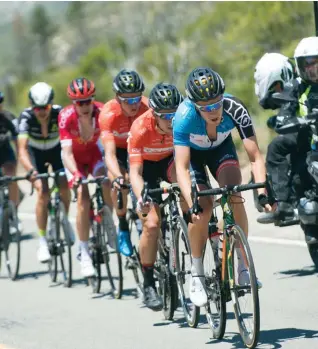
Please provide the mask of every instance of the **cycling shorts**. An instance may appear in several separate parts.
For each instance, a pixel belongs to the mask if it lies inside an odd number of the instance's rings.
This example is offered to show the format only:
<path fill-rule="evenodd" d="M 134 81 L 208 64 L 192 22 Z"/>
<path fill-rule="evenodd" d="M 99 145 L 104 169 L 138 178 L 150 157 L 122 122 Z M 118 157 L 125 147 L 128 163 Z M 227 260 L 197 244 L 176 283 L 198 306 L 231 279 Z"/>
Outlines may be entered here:
<path fill-rule="evenodd" d="M 5 142 L 7 143 L 2 144 L 0 150 L 0 167 L 8 163 L 12 164 L 16 164 L 17 162 L 15 152 L 12 146 L 9 142 Z"/>
<path fill-rule="evenodd" d="M 62 170 L 64 166 L 63 165 L 61 158 L 61 147 L 59 143 L 58 145 L 53 148 L 46 150 L 41 150 L 30 146 L 28 147 L 30 156 L 31 157 L 31 161 L 34 167 L 37 171 L 39 173 L 47 173 L 49 168 L 45 165 L 48 164 L 52 165 L 53 171 L 57 171 Z"/>

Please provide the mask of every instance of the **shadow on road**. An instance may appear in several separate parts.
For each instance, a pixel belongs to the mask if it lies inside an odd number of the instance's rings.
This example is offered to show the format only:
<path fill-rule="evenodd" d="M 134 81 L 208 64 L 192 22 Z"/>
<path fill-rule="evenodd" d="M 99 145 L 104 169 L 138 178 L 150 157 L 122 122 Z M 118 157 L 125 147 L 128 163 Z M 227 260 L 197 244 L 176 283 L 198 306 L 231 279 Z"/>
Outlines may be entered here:
<path fill-rule="evenodd" d="M 317 274 L 316 268 L 313 266 L 309 266 L 299 269 L 294 269 L 286 270 L 275 273 L 275 275 L 281 275 L 286 277 L 282 277 L 279 279 L 283 279 L 293 277 L 299 277 L 310 276 L 316 274 Z"/>
<path fill-rule="evenodd" d="M 25 241 L 35 239 L 35 235 L 31 233 L 23 233 L 20 238 L 21 241 Z"/>
<path fill-rule="evenodd" d="M 48 275 L 48 271 L 38 271 L 34 272 L 22 273 L 18 275 L 18 279 L 16 280 L 31 279 L 37 279 L 42 276 L 47 275 Z"/>
<path fill-rule="evenodd" d="M 285 347 L 285 342 L 293 340 L 302 339 L 311 339 L 318 338 L 318 331 L 314 331 L 310 330 L 294 328 L 283 328 L 281 329 L 267 330 L 261 331 L 260 336 L 259 343 L 255 348 L 277 349 Z M 239 334 L 230 333 L 226 333 L 226 336 L 220 341 L 214 339 L 205 344 L 218 344 L 221 342 L 226 342 L 232 344 L 231 349 L 240 349 L 244 348 L 244 345 Z M 303 343 L 300 347 L 305 347 L 305 343 Z M 231 334 L 233 335 L 231 338 Z"/>

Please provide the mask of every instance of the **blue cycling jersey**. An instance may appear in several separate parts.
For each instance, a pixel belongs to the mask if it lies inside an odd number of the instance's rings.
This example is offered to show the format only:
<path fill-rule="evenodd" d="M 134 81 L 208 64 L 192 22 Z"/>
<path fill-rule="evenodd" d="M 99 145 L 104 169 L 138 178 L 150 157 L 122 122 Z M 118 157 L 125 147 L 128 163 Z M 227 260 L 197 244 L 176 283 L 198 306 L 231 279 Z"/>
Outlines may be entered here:
<path fill-rule="evenodd" d="M 174 145 L 181 145 L 200 150 L 207 150 L 218 147 L 231 133 L 232 129 L 237 128 L 240 135 L 241 139 L 249 138 L 255 135 L 254 129 L 251 118 L 246 108 L 240 100 L 228 93 L 224 94 L 223 113 L 221 122 L 217 127 L 217 136 L 216 140 L 209 139 L 206 129 L 206 122 L 200 115 L 194 104 L 187 98 L 179 105 L 173 121 L 173 131 Z"/>

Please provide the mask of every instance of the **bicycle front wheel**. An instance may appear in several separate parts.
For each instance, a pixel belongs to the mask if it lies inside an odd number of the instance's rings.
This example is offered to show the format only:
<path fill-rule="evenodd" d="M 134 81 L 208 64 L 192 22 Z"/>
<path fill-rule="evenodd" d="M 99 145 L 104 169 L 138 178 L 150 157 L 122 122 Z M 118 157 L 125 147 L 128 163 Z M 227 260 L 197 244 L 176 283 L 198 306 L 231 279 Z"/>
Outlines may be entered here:
<path fill-rule="evenodd" d="M 2 236 L 4 247 L 7 268 L 9 276 L 13 281 L 17 279 L 19 271 L 20 261 L 20 244 L 21 234 L 18 227 L 18 223 L 16 209 L 14 203 L 10 202 L 10 206 L 4 209 L 3 213 L 2 230 Z"/>
<path fill-rule="evenodd" d="M 191 252 L 186 223 L 182 217 L 178 217 L 176 225 L 174 228 L 174 232 L 173 237 L 175 245 L 176 264 L 177 274 L 177 282 L 181 303 L 186 320 L 189 326 L 194 328 L 198 325 L 200 314 L 200 308 L 195 306 L 190 300 L 189 291 L 190 287 L 189 280 L 191 272 L 192 259 L 191 258 Z"/>
<path fill-rule="evenodd" d="M 111 287 L 111 293 L 116 300 L 122 298 L 123 284 L 122 260 L 118 248 L 117 239 L 111 242 L 108 240 L 112 233 L 106 232 L 106 227 L 112 226 L 111 222 L 113 221 L 112 214 L 110 210 L 107 206 L 104 206 L 103 214 L 103 218 L 101 226 L 101 248 L 104 264 L 105 264 L 109 282 Z"/>
<path fill-rule="evenodd" d="M 243 342 L 249 348 L 254 348 L 257 344 L 259 336 L 260 326 L 260 309 L 259 302 L 258 287 L 255 269 L 251 251 L 246 237 L 243 231 L 238 225 L 234 225 L 231 229 L 228 237 L 229 245 L 229 252 L 227 256 L 229 260 L 228 267 L 228 274 L 232 301 L 235 315 Z"/>
<path fill-rule="evenodd" d="M 208 238 L 204 249 L 203 258 L 204 269 L 206 289 L 208 297 L 208 303 L 205 308 L 206 310 L 206 315 L 208 323 L 212 331 L 213 338 L 222 339 L 224 335 L 226 326 L 226 297 L 222 286 L 221 265 L 221 261 L 218 256 L 218 241 L 213 241 L 213 239 Z"/>

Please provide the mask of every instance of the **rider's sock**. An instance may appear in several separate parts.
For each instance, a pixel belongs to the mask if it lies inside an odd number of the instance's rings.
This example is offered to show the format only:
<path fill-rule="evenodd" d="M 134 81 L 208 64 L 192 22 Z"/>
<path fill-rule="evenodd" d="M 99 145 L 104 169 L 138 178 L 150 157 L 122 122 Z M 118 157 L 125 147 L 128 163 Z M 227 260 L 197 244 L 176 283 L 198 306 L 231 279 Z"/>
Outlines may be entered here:
<path fill-rule="evenodd" d="M 46 244 L 45 245 L 47 244 L 46 237 L 45 236 L 41 236 L 40 235 L 39 240 L 40 245 Z"/>
<path fill-rule="evenodd" d="M 192 275 L 196 275 L 203 276 L 204 274 L 204 270 L 202 261 L 202 257 L 197 258 L 193 257 L 192 258 L 192 262 L 191 273 Z"/>
<path fill-rule="evenodd" d="M 142 265 L 143 272 L 144 276 L 144 287 L 152 286 L 155 284 L 154 277 L 154 266 L 152 265 Z"/>
<path fill-rule="evenodd" d="M 119 227 L 120 231 L 129 231 L 129 228 L 128 223 L 125 216 L 120 216 L 118 217 L 119 221 Z"/>
<path fill-rule="evenodd" d="M 39 229 L 38 234 L 40 238 L 44 237 L 45 239 L 46 234 L 46 230 Z"/>
<path fill-rule="evenodd" d="M 80 249 L 81 253 L 85 253 L 89 255 L 89 252 L 88 241 L 80 241 Z"/>

